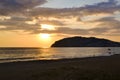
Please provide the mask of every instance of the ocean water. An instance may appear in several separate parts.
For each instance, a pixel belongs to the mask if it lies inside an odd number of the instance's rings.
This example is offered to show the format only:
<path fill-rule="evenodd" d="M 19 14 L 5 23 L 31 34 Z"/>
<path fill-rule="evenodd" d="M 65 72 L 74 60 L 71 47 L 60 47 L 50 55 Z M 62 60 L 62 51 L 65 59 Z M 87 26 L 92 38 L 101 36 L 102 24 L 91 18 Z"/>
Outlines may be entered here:
<path fill-rule="evenodd" d="M 71 48 L 0 48 L 0 63 L 11 62 L 23 61 L 38 60 L 55 60 L 59 59 L 74 58 L 83 58 L 88 57 L 103 56 L 108 56 L 116 54 L 120 54 L 120 47 L 91 47 L 75 48 L 69 47 Z"/>

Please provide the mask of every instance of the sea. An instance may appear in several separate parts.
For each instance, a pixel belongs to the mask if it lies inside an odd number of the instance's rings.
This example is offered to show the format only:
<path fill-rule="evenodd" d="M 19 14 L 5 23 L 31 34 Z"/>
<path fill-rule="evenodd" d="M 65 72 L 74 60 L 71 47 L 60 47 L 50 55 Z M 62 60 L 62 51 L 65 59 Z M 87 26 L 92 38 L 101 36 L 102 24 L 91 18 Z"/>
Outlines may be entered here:
<path fill-rule="evenodd" d="M 63 47 L 61 48 L 0 48 L 0 63 L 14 62 L 25 61 L 41 60 L 52 60 L 65 59 L 80 58 L 94 57 L 101 56 L 109 56 L 117 54 L 120 54 L 120 47 L 71 47 L 67 48 Z"/>

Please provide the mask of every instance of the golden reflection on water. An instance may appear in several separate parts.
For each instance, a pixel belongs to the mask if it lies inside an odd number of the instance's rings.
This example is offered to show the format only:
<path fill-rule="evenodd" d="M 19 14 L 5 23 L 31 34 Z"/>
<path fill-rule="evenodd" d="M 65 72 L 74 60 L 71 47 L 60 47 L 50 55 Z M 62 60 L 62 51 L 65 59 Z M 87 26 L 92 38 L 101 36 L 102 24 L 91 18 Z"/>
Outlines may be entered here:
<path fill-rule="evenodd" d="M 120 48 L 118 47 L 108 47 L 100 48 L 102 47 L 96 48 L 93 47 L 89 48 L 74 48 L 70 47 L 72 48 L 41 48 L 43 49 L 37 48 L 32 48 L 34 49 L 30 48 L 29 49 L 27 48 L 8 48 L 2 49 L 1 47 L 0 52 L 0 63 L 3 62 L 21 61 L 39 60 L 53 60 L 74 58 L 81 58 L 88 57 L 103 56 L 109 56 L 115 54 L 120 54 Z M 109 48 L 110 50 L 107 49 Z"/>
<path fill-rule="evenodd" d="M 56 50 L 52 48 L 42 48 L 44 49 L 39 49 L 39 54 L 35 55 L 38 56 L 34 58 L 36 59 L 41 60 L 58 60 L 60 58 L 55 58 Z"/>
<path fill-rule="evenodd" d="M 36 54 L 35 57 L 36 60 L 56 60 L 61 59 L 65 58 L 63 59 L 68 58 L 79 58 L 82 57 L 80 58 L 85 57 L 90 57 L 99 56 L 103 55 L 101 56 L 105 56 L 109 55 L 107 49 L 109 48 L 42 48 L 44 49 L 39 49 L 39 53 Z"/>

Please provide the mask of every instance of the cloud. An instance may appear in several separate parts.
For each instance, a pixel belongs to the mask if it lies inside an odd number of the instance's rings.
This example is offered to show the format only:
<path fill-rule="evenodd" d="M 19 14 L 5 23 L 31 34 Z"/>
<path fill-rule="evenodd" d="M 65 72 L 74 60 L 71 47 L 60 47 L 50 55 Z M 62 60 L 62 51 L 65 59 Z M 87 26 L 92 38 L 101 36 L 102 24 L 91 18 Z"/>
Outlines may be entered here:
<path fill-rule="evenodd" d="M 115 17 L 104 17 L 106 18 L 97 19 L 99 20 L 91 21 L 92 22 L 98 22 L 102 23 L 98 25 L 98 27 L 102 27 L 107 28 L 105 27 L 110 28 L 120 29 L 120 21 L 116 20 Z"/>
<path fill-rule="evenodd" d="M 87 5 L 83 7 L 73 8 L 66 8 L 60 9 L 50 8 L 36 7 L 37 5 L 41 5 L 45 3 L 47 1 L 45 0 L 0 0 L 0 15 L 5 15 L 0 17 L 0 26 L 6 26 L 0 28 L 1 31 L 7 31 L 22 30 L 26 32 L 28 32 L 32 34 L 47 33 L 56 34 L 54 33 L 61 34 L 80 35 L 104 35 L 112 35 L 110 34 L 116 35 L 120 35 L 119 30 L 120 32 L 120 21 L 116 20 L 114 16 L 115 12 L 118 11 L 119 13 L 120 9 L 120 5 L 116 3 L 119 1 L 115 0 L 110 0 L 107 2 L 102 2 L 97 4 L 91 5 Z M 41 30 L 41 24 L 48 24 L 58 26 L 56 30 Z M 88 18 L 87 20 L 83 19 L 84 17 Z M 91 16 L 92 17 L 87 17 L 87 16 Z M 86 28 L 81 28 L 84 27 Z M 97 24 L 98 23 L 100 24 Z"/>
<path fill-rule="evenodd" d="M 33 8 L 38 5 L 40 5 L 46 2 L 46 0 L 0 0 L 0 15 L 7 15 L 12 13 L 16 13 L 21 11 L 25 11 L 24 10 Z"/>
<path fill-rule="evenodd" d="M 60 27 L 55 30 L 32 30 L 31 33 L 32 34 L 47 33 L 52 34 L 63 34 L 76 35 L 87 35 L 88 34 L 87 30 L 81 29 L 74 29 L 66 27 Z"/>
<path fill-rule="evenodd" d="M 56 20 L 39 20 L 40 24 L 46 24 L 56 26 L 64 26 L 65 25 L 62 21 Z"/>
<path fill-rule="evenodd" d="M 96 27 L 88 29 L 82 29 L 76 28 L 78 29 L 67 27 L 59 27 L 55 30 L 51 31 L 46 30 L 40 31 L 41 30 L 33 31 L 32 30 L 32 34 L 44 33 L 57 34 L 62 34 L 77 35 L 99 35 L 103 36 L 101 35 L 114 36 L 119 36 L 120 35 L 119 31 L 120 33 L 120 21 L 117 20 L 113 17 L 105 17 L 97 20 L 91 21 L 90 21 L 94 26 L 94 22 L 99 22 L 100 24 Z"/>
<path fill-rule="evenodd" d="M 102 24 L 99 24 L 97 28 L 90 29 L 95 35 L 95 33 L 100 34 L 112 35 L 116 36 L 114 35 L 120 35 L 119 31 L 120 33 L 120 21 L 117 20 L 113 17 L 104 17 L 106 18 L 102 18 L 91 22 L 99 22 Z"/>
<path fill-rule="evenodd" d="M 120 5 L 117 5 L 117 1 L 115 0 L 110 0 L 107 2 L 102 2 L 97 4 L 91 5 L 86 5 L 85 7 L 73 8 L 65 8 L 61 9 L 47 8 L 40 8 L 42 7 L 34 9 L 31 11 L 31 15 L 34 16 L 49 16 L 47 17 L 51 16 L 55 17 L 59 17 L 63 18 L 61 17 L 76 16 L 83 16 L 95 14 L 104 13 L 108 14 L 112 14 L 116 11 L 120 11 Z"/>
<path fill-rule="evenodd" d="M 117 5 L 117 2 L 119 1 L 114 0 L 110 0 L 107 2 L 102 2 L 97 4 L 91 5 L 86 5 L 85 7 L 71 8 L 56 9 L 52 8 L 45 8 L 41 7 L 35 8 L 36 6 L 44 4 L 44 3 L 48 1 L 44 0 L 33 0 L 35 1 L 31 0 L 0 0 L 0 14 L 4 14 L 5 15 L 13 13 L 16 13 L 22 11 L 27 11 L 23 14 L 27 14 L 27 13 L 32 16 L 45 16 L 43 17 L 47 16 L 60 17 L 77 16 L 84 16 L 92 14 L 105 13 L 109 13 L 107 14 L 114 13 L 116 11 L 120 11 L 120 5 Z"/>

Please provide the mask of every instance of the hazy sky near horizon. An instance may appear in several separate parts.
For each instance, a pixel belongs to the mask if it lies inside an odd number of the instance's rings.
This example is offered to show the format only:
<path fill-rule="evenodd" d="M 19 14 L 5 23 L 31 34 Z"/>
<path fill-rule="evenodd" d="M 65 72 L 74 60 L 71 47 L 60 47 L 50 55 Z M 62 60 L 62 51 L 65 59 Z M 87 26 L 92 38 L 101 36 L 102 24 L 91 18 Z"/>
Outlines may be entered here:
<path fill-rule="evenodd" d="M 65 37 L 78 36 L 95 37 L 102 38 L 106 38 L 115 41 L 119 41 L 120 43 L 120 0 L 0 0 L 0 47 L 48 47 L 55 41 Z"/>

